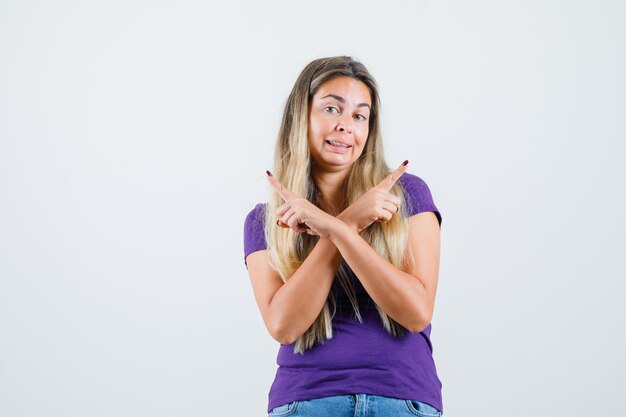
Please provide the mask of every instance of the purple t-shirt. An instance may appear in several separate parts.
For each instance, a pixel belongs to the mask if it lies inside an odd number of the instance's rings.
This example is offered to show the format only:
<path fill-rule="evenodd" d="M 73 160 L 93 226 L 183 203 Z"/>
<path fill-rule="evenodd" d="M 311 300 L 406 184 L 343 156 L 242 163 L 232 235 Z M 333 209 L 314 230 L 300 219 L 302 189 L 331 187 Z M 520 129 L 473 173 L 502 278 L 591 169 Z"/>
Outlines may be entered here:
<path fill-rule="evenodd" d="M 338 281 L 334 281 L 331 290 L 336 296 L 337 310 L 333 320 L 333 337 L 299 355 L 293 352 L 294 345 L 280 345 L 277 357 L 278 368 L 269 393 L 268 413 L 275 407 L 294 401 L 307 400 L 329 396 L 362 393 L 425 402 L 443 412 L 441 389 L 442 385 L 438 377 L 432 354 L 433 348 L 430 339 L 431 323 L 420 333 L 407 332 L 401 340 L 390 335 L 385 331 L 373 301 L 349 266 L 341 260 L 355 286 L 363 323 L 356 319 L 348 298 Z M 442 219 L 427 185 L 421 178 L 406 172 L 399 179 L 405 190 L 405 197 L 409 215 L 430 211 L 435 212 L 440 226 Z M 257 204 L 247 215 L 244 225 L 244 263 L 247 255 L 253 252 L 266 249 L 263 226 L 266 204 Z"/>

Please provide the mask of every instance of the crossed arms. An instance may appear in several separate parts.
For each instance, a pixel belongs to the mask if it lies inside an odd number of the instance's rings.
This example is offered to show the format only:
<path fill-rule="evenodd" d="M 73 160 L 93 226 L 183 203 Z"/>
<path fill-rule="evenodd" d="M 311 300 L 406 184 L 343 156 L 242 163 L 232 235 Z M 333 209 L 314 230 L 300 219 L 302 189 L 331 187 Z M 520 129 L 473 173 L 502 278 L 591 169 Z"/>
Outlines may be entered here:
<path fill-rule="evenodd" d="M 324 212 L 306 200 L 290 192 L 273 177 L 268 176 L 268 180 L 286 202 L 278 208 L 277 217 L 284 227 L 289 227 L 296 231 L 319 235 L 319 241 L 295 273 L 284 283 L 277 272 L 270 266 L 268 250 L 255 251 L 247 256 L 247 264 L 255 298 L 265 324 L 272 337 L 281 344 L 291 344 L 308 329 L 318 316 L 327 298 L 342 257 L 351 268 L 375 303 L 392 318 L 411 332 L 421 332 L 432 320 L 438 278 L 440 254 L 440 231 L 437 219 L 433 212 L 421 212 L 410 217 L 407 251 L 411 251 L 416 262 L 406 271 L 402 271 L 382 257 L 359 235 L 359 231 L 375 221 L 387 221 L 397 209 L 397 197 L 389 194 L 389 190 L 407 168 L 401 167 L 336 217 Z"/>

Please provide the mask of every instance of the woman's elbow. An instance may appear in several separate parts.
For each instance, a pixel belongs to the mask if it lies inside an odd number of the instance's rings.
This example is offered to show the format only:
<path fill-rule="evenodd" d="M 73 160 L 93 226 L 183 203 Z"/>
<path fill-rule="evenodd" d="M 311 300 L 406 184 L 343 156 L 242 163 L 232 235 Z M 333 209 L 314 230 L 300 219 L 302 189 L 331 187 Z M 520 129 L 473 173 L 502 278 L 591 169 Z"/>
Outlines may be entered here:
<path fill-rule="evenodd" d="M 272 337 L 272 338 L 281 344 L 285 345 L 289 345 L 295 342 L 296 338 L 292 336 L 285 332 L 275 331 L 270 333 Z"/>
<path fill-rule="evenodd" d="M 409 331 L 413 333 L 419 333 L 423 331 L 430 323 L 431 322 L 425 323 L 427 322 L 420 322 L 414 324 L 409 327 L 408 328 Z"/>
<path fill-rule="evenodd" d="M 430 324 L 432 320 L 432 311 L 421 314 L 416 320 L 409 324 L 407 328 L 410 332 L 415 333 L 419 333 L 423 331 Z"/>
<path fill-rule="evenodd" d="M 273 323 L 272 325 L 268 326 L 268 330 L 273 339 L 280 343 L 284 345 L 289 345 L 293 343 L 297 340 L 297 336 L 293 335 L 286 326 L 282 325 L 279 323 Z"/>

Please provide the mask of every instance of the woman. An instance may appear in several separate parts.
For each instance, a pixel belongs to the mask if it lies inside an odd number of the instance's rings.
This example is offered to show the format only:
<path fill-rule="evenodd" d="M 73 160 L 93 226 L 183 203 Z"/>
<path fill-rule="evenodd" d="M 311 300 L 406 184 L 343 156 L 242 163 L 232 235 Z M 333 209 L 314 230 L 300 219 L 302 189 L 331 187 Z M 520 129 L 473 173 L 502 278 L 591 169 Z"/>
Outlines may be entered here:
<path fill-rule="evenodd" d="M 268 413 L 272 416 L 440 416 L 442 411 L 441 386 L 432 356 L 430 332 L 438 277 L 441 215 L 433 202 L 428 186 L 421 178 L 406 172 L 408 160 L 391 173 L 384 159 L 379 123 L 379 98 L 375 81 L 363 65 L 350 57 L 330 57 L 316 60 L 307 65 L 296 82 L 286 104 L 275 150 L 273 174 L 268 171 L 265 175 L 273 191 L 268 204 L 257 204 L 247 217 L 244 226 L 244 257 L 257 303 L 268 331 L 281 344 L 277 359 L 279 367 L 269 394 Z"/>

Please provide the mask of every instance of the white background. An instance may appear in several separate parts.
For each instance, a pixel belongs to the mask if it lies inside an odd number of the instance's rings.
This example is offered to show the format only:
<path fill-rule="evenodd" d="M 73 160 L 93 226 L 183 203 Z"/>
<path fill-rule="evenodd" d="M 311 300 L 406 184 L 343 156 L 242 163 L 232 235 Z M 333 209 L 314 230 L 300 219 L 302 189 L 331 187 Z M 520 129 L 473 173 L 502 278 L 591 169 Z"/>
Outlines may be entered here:
<path fill-rule="evenodd" d="M 392 167 L 409 158 L 409 171 L 427 181 L 443 217 L 440 279 L 432 336 L 447 416 L 595 415 L 624 416 L 623 390 L 626 385 L 626 311 L 624 307 L 626 236 L 625 167 L 626 111 L 626 7 L 622 1 L 503 1 L 289 2 L 124 1 L 106 2 L 2 1 L 0 12 L 0 417 L 166 416 L 264 416 L 278 347 L 263 325 L 243 261 L 243 220 L 251 208 L 269 196 L 264 171 L 271 168 L 274 143 L 284 102 L 300 70 L 313 58 L 345 54 L 361 59 L 379 82 L 382 101 L 382 123 L 388 162 Z"/>

